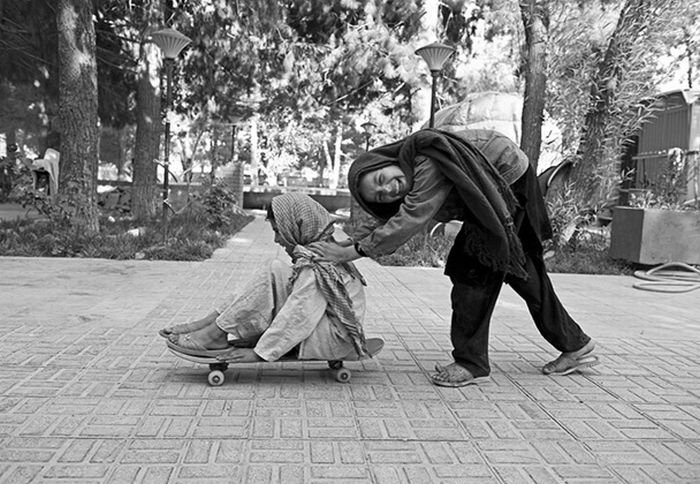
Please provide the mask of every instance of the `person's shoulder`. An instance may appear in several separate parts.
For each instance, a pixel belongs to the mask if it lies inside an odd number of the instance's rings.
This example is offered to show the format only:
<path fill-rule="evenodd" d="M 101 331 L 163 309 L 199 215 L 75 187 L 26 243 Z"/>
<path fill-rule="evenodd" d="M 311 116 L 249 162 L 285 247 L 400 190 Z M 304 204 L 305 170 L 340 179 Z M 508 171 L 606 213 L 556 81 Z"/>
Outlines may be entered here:
<path fill-rule="evenodd" d="M 427 173 L 440 172 L 437 164 L 434 160 L 429 157 L 425 155 L 420 154 L 415 157 L 415 173 L 417 177 L 419 173 Z"/>

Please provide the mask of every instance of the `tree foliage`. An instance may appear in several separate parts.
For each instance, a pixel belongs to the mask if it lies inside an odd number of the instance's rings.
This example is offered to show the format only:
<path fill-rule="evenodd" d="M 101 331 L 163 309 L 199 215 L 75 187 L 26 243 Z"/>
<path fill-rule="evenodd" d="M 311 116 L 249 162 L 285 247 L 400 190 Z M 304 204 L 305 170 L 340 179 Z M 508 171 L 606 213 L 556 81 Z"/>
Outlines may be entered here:
<path fill-rule="evenodd" d="M 551 45 L 552 60 L 548 92 L 552 111 L 564 129 L 564 141 L 569 156 L 575 163 L 574 177 L 581 206 L 596 209 L 606 204 L 618 181 L 619 156 L 625 144 L 649 114 L 647 99 L 654 93 L 659 83 L 667 74 L 658 60 L 667 49 L 681 18 L 679 13 L 685 3 L 680 0 L 627 0 L 623 2 L 606 2 L 586 3 L 577 8 L 567 2 L 561 2 L 552 23 L 554 29 Z"/>
<path fill-rule="evenodd" d="M 368 138 L 361 124 L 369 120 L 378 126 L 369 144 L 388 142 L 412 131 L 423 119 L 431 77 L 414 49 L 436 38 L 457 47 L 457 54 L 444 70 L 438 94 L 439 104 L 455 103 L 469 93 L 486 90 L 522 92 L 527 71 L 524 29 L 519 0 L 441 0 L 435 30 L 427 31 L 424 1 L 344 0 L 166 0 L 94 1 L 99 109 L 101 124 L 118 128 L 149 120 L 151 128 L 136 134 L 136 159 L 151 170 L 139 176 L 154 185 L 153 159 L 161 158 L 158 149 L 161 118 L 158 59 L 153 58 L 144 78 L 145 52 L 155 46 L 143 42 L 148 30 L 169 24 L 193 39 L 174 67 L 174 105 L 180 119 L 191 125 L 185 130 L 188 142 L 173 136 L 171 151 L 186 161 L 199 159 L 204 163 L 214 155 L 218 164 L 234 151 L 227 131 L 234 122 L 240 127 L 238 152 L 243 160 L 257 158 L 276 169 L 344 163 L 362 151 Z M 642 100 L 672 75 L 669 70 L 682 68 L 689 81 L 697 78 L 698 0 L 591 0 L 532 0 L 549 8 L 545 107 L 564 133 L 565 154 L 580 161 L 579 166 L 589 174 L 609 173 L 622 143 L 642 119 Z M 42 140 L 56 128 L 59 95 L 54 0 L 1 0 L 0 5 L 0 95 L 10 99 L 0 106 L 0 131 L 21 128 Z M 138 102 L 138 80 L 150 82 L 150 103 Z M 255 118 L 260 142 L 252 143 L 249 128 Z M 667 71 L 657 65 L 659 59 L 668 59 Z M 600 197 L 608 189 L 601 185 L 596 191 Z"/>
<path fill-rule="evenodd" d="M 57 133 L 54 125 L 58 107 L 58 65 L 57 32 L 55 19 L 57 4 L 50 0 L 5 0 L 0 3 L 0 84 L 11 93 L 12 113 L 22 113 L 11 117 L 1 116 L 0 130 L 22 129 L 40 137 L 33 143 L 36 151 L 43 151 L 47 144 L 46 137 L 51 132 Z M 97 48 L 96 55 L 97 59 L 100 119 L 103 124 L 119 127 L 133 121 L 131 98 L 133 90 L 133 74 L 134 61 L 118 28 L 125 18 L 124 2 L 113 1 L 98 2 L 101 8 L 96 12 L 97 18 L 95 26 Z M 36 123 L 42 126 L 37 134 Z M 22 115 L 34 113 L 35 117 Z"/>

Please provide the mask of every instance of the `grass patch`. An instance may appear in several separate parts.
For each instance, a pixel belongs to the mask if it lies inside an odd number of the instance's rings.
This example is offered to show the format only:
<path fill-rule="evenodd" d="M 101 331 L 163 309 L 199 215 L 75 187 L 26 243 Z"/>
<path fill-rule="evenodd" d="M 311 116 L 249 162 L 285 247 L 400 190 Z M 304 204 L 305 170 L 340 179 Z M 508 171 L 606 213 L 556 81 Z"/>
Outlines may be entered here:
<path fill-rule="evenodd" d="M 584 244 L 576 248 L 566 247 L 550 253 L 545 261 L 549 273 L 565 273 L 611 275 L 632 275 L 636 269 L 641 268 L 636 265 L 619 260 L 612 259 L 608 254 L 607 249 L 601 250 L 597 247 Z"/>
<path fill-rule="evenodd" d="M 65 218 L 52 216 L 53 212 L 48 212 L 46 219 L 5 221 L 0 222 L 0 256 L 52 257 L 75 257 L 117 259 L 121 260 L 132 259 L 188 261 L 198 261 L 210 258 L 216 249 L 222 247 L 231 236 L 239 231 L 254 218 L 237 208 L 232 198 L 227 196 L 222 187 L 215 186 L 203 197 L 190 203 L 182 212 L 172 215 L 169 219 L 166 230 L 160 217 L 144 221 L 117 214 L 103 214 L 100 218 L 100 231 L 96 234 L 87 234 L 74 228 Z"/>

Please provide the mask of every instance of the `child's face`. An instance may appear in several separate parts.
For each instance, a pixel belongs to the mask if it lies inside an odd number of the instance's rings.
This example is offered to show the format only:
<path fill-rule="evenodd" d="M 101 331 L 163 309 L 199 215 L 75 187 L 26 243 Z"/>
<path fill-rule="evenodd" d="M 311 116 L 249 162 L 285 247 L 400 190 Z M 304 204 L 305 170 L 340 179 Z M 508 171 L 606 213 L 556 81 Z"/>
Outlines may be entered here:
<path fill-rule="evenodd" d="M 279 245 L 284 248 L 288 255 L 292 257 L 294 246 L 291 246 L 285 242 L 285 241 L 280 235 L 277 226 L 276 222 L 273 220 L 269 220 L 271 226 L 274 233 L 274 241 Z"/>
<path fill-rule="evenodd" d="M 358 184 L 358 190 L 359 194 L 365 202 L 374 203 L 391 203 L 401 199 L 409 192 L 405 175 L 398 165 L 387 165 L 387 166 L 368 172 L 361 177 Z"/>

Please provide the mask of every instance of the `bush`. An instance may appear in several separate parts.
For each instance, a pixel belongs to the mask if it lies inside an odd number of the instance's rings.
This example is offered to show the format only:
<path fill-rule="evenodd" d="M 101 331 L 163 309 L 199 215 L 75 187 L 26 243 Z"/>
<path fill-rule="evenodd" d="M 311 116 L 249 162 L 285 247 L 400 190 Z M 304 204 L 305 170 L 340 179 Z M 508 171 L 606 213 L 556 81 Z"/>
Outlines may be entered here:
<path fill-rule="evenodd" d="M 392 254 L 376 258 L 381 265 L 391 266 L 437 267 L 444 267 L 447 256 L 454 240 L 453 237 L 442 235 L 432 236 L 428 233 L 420 233 L 411 238 L 408 242 L 403 245 Z"/>
<path fill-rule="evenodd" d="M 224 185 L 218 184 L 210 188 L 199 200 L 195 200 L 180 212 L 170 216 L 166 227 L 160 218 L 138 222 L 129 216 L 116 218 L 105 214 L 100 217 L 100 232 L 93 235 L 77 230 L 70 225 L 66 208 L 53 206 L 44 198 L 37 198 L 35 208 L 47 218 L 39 220 L 20 220 L 0 222 L 0 256 L 82 257 L 117 259 L 186 260 L 193 261 L 208 259 L 215 249 L 223 246 L 228 238 L 240 230 L 254 218 L 235 206 L 234 198 Z"/>
<path fill-rule="evenodd" d="M 631 275 L 636 267 L 625 262 L 613 259 L 608 254 L 610 240 L 608 228 L 593 228 L 587 229 L 580 229 L 570 243 L 563 245 L 547 251 L 545 262 L 549 273 L 562 273 L 624 275 Z"/>
<path fill-rule="evenodd" d="M 588 228 L 576 227 L 574 233 L 566 235 L 562 232 L 570 225 L 566 215 L 576 213 L 571 207 L 565 204 L 560 212 L 555 213 L 552 221 L 555 235 L 553 241 L 546 241 L 546 265 L 549 272 L 557 273 L 608 274 L 616 275 L 623 274 L 631 275 L 637 266 L 610 258 L 608 254 L 609 234 L 607 228 Z M 432 237 L 429 232 L 417 234 L 392 254 L 376 258 L 380 264 L 389 266 L 426 267 L 444 267 L 446 259 L 454 241 L 454 236 L 443 234 L 438 229 Z"/>

